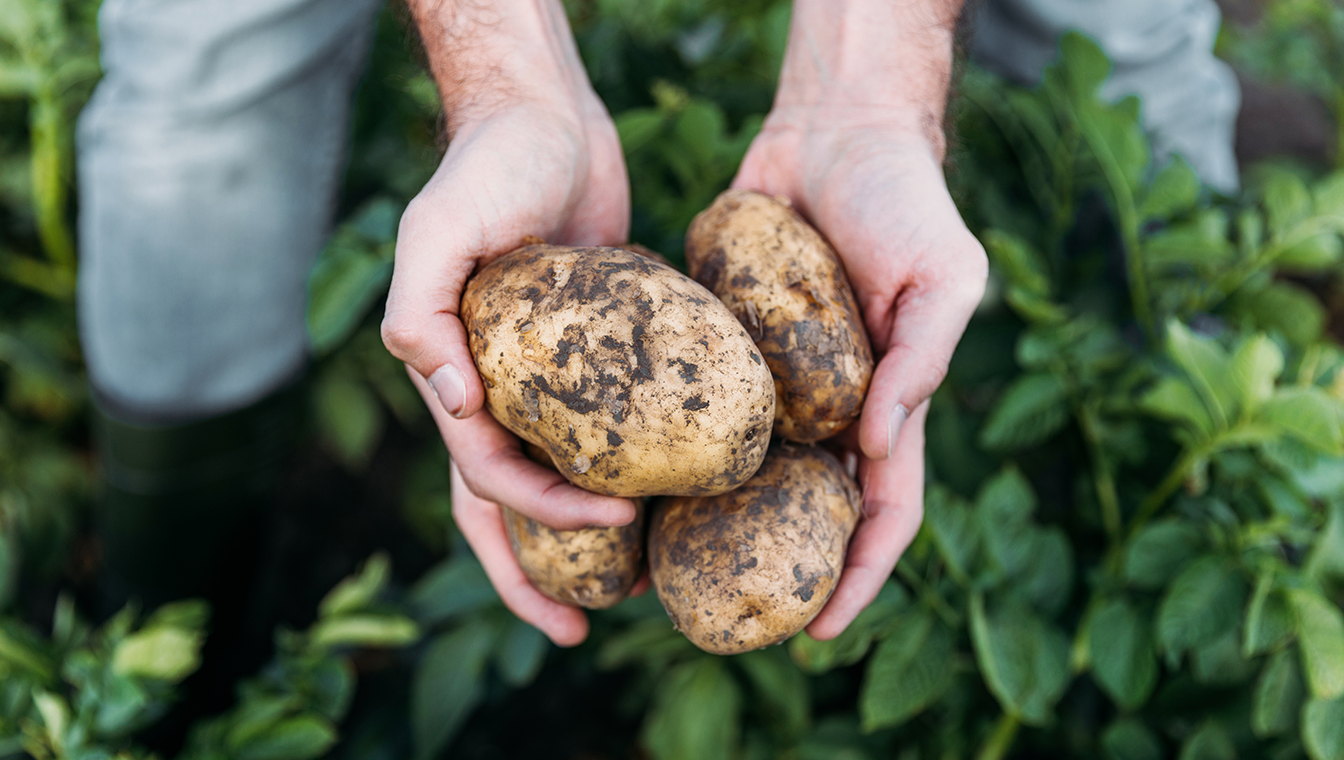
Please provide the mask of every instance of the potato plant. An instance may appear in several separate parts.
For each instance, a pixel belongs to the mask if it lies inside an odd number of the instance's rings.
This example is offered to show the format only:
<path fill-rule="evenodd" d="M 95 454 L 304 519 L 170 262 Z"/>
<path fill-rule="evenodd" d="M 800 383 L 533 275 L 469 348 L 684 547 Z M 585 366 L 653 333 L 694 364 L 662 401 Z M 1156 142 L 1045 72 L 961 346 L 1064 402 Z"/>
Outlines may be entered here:
<path fill-rule="evenodd" d="M 1133 100 L 1104 104 L 1095 95 L 1109 64 L 1088 41 L 1070 36 L 1041 87 L 1021 90 L 967 65 L 958 80 L 951 185 L 965 218 L 990 253 L 995 277 L 929 413 L 925 526 L 879 597 L 839 639 L 821 643 L 800 635 L 781 646 L 729 657 L 703 654 L 675 630 L 651 593 L 594 614 L 586 644 L 562 652 L 506 611 L 450 522 L 445 459 L 419 400 L 376 336 L 399 214 L 435 165 L 437 103 L 393 13 L 385 13 L 356 114 L 341 219 L 310 281 L 309 322 L 314 344 L 309 446 L 362 473 L 393 431 L 416 438 L 399 497 L 407 524 L 442 560 L 404 589 L 377 559 L 329 594 L 304 632 L 281 632 L 273 665 L 242 680 L 234 708 L 200 718 L 181 754 L 190 758 L 473 757 L 514 740 L 539 688 L 570 694 L 603 677 L 616 684 L 622 710 L 581 716 L 599 724 L 614 748 L 591 755 L 705 759 L 937 757 L 1344 758 L 1344 361 L 1337 321 L 1320 295 L 1338 287 L 1344 248 L 1344 176 L 1314 167 L 1252 167 L 1238 197 L 1209 193 L 1181 160 L 1153 160 Z M 196 666 L 206 611 L 196 602 L 124 614 L 91 628 L 68 600 L 43 603 L 41 591 L 70 583 L 90 489 L 87 413 L 71 304 L 70 124 L 93 79 L 92 1 L 0 0 L 0 757 L 144 758 L 137 736 L 175 700 L 175 684 Z M 635 238 L 678 260 L 686 225 L 726 186 L 768 106 L 787 24 L 787 2 L 585 0 L 570 5 L 593 82 L 615 115 L 632 173 Z M 368 679 L 382 708 L 352 699 L 355 669 L 375 655 L 395 677 Z M 1308 2 L 1271 2 L 1277 28 L 1312 23 Z M 1320 52 L 1344 46 L 1337 26 L 1313 24 Z M 1268 67 L 1270 53 L 1244 52 Z"/>

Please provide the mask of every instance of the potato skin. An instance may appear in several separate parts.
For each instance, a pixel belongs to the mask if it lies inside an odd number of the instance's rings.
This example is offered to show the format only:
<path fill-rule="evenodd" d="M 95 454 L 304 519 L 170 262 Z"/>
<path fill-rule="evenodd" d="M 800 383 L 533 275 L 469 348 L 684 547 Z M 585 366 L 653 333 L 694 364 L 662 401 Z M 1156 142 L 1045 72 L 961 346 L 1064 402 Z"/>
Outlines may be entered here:
<path fill-rule="evenodd" d="M 717 295 L 744 325 L 764 355 L 777 384 L 775 434 L 793 441 L 808 443 L 827 439 L 847 427 L 859 416 L 875 365 L 867 333 L 843 266 L 829 243 L 786 203 L 755 191 L 729 190 L 693 220 L 686 237 L 686 257 L 690 275 Z"/>
<path fill-rule="evenodd" d="M 603 609 L 611 607 L 623 600 L 639 576 L 643 549 L 644 499 L 635 499 L 636 519 L 625 526 L 558 531 L 501 504 L 501 510 L 511 548 L 529 582 L 545 596 L 560 603 L 590 609 Z M 551 469 L 555 469 L 550 457 L 542 448 L 525 442 L 524 450 L 529 459 Z"/>
<path fill-rule="evenodd" d="M 735 654 L 778 643 L 794 635 L 814 619 L 828 600 L 843 569 L 846 547 L 861 514 L 859 489 L 833 455 L 816 446 L 784 445 L 772 448 L 758 473 L 734 492 L 710 497 L 679 497 L 665 500 L 652 514 L 648 550 L 652 583 L 674 626 L 700 648 L 713 654 Z"/>
<path fill-rule="evenodd" d="M 622 249 L 529 245 L 500 257 L 479 271 L 467 284 L 460 309 L 472 354 L 485 386 L 487 407 L 499 422 L 521 438 L 545 449 L 563 476 L 583 489 L 612 496 L 697 495 L 727 492 L 749 478 L 763 461 L 774 416 L 774 386 L 761 354 L 731 313 L 703 287 L 670 267 Z"/>
<path fill-rule="evenodd" d="M 636 517 L 632 523 L 618 527 L 557 531 L 506 507 L 501 507 L 506 530 L 513 552 L 529 581 L 545 596 L 560 603 L 590 609 L 606 609 L 623 600 L 639 576 L 645 511 L 642 499 L 635 499 Z"/>

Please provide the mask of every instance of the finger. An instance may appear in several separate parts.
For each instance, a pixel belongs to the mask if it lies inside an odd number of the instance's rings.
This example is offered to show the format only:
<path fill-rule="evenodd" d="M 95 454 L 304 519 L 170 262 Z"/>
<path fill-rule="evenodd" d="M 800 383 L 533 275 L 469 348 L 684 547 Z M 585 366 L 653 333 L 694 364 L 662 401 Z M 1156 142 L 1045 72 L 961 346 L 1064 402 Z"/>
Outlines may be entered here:
<path fill-rule="evenodd" d="M 411 202 L 402 216 L 396 244 L 396 262 L 381 328 L 382 339 L 388 350 L 427 380 L 435 401 L 454 417 L 470 417 L 484 404 L 484 391 L 469 350 L 466 330 L 458 315 L 462 291 L 487 241 L 467 235 L 465 239 L 460 230 L 474 228 L 470 221 L 452 217 L 453 199 L 438 200 L 439 195 L 428 191 Z"/>
<path fill-rule="evenodd" d="M 463 420 L 455 419 L 433 401 L 433 393 L 426 381 L 413 370 L 408 370 L 409 376 L 424 398 L 456 465 L 460 470 L 465 483 L 475 495 L 486 500 L 507 505 L 524 515 L 557 530 L 574 530 L 593 526 L 608 527 L 626 525 L 635 519 L 635 507 L 631 500 L 594 494 L 572 485 L 557 472 L 528 460 L 519 447 L 518 439 L 497 423 L 488 412 Z"/>
<path fill-rule="evenodd" d="M 827 640 L 839 635 L 875 598 L 891 574 L 899 558 L 914 538 L 922 520 L 924 425 L 928 407 L 926 402 L 918 406 L 903 429 L 893 457 L 877 460 L 867 460 L 862 467 L 864 478 L 863 502 L 865 515 L 861 520 L 850 544 L 838 586 L 822 611 L 806 629 L 808 634 L 817 640 Z"/>
<path fill-rule="evenodd" d="M 626 598 L 633 598 L 641 596 L 651 588 L 651 577 L 646 570 L 637 580 L 628 593 Z"/>
<path fill-rule="evenodd" d="M 936 272 L 923 271 L 910 274 L 911 281 L 898 297 L 893 310 L 890 332 L 884 347 L 878 347 L 881 357 L 874 371 L 859 423 L 862 452 L 870 459 L 883 459 L 892 455 L 910 412 L 929 398 L 945 378 L 954 351 L 976 307 L 983 296 L 987 273 L 985 255 L 979 243 L 963 227 L 952 239 L 945 257 L 935 264 Z"/>
<path fill-rule="evenodd" d="M 472 548 L 504 604 L 521 619 L 539 629 L 557 645 L 567 647 L 581 643 L 588 634 L 588 623 L 584 614 L 576 608 L 561 604 L 544 596 L 528 581 L 511 550 L 500 509 L 497 505 L 476 496 L 466 487 L 456 466 L 451 465 L 452 509 L 456 524 Z"/>

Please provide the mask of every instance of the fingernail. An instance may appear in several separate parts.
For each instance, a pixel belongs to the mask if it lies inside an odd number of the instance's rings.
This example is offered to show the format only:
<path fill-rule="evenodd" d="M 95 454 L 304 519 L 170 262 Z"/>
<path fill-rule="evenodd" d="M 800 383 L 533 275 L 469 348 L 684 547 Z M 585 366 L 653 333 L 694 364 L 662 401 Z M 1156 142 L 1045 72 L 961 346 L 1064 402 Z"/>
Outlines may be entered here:
<path fill-rule="evenodd" d="M 466 403 L 465 379 L 459 370 L 450 364 L 445 364 L 436 371 L 428 378 L 428 382 L 445 409 L 451 416 L 458 417 Z"/>
<path fill-rule="evenodd" d="M 900 430 L 909 415 L 908 409 L 902 404 L 898 403 L 892 410 L 889 420 L 889 432 L 887 452 L 887 457 L 890 458 L 894 452 L 895 446 L 898 439 Z"/>
<path fill-rule="evenodd" d="M 857 477 L 858 461 L 858 455 L 851 451 L 846 451 L 844 454 L 843 463 L 844 469 L 851 478 Z"/>

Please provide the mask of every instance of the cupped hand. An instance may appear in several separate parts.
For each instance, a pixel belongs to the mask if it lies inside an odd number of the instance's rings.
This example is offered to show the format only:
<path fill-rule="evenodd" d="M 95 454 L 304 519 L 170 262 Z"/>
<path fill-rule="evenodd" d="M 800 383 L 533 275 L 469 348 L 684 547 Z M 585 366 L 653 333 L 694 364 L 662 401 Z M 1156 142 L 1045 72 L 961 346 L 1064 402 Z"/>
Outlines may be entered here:
<path fill-rule="evenodd" d="M 618 138 L 609 117 L 593 95 L 585 115 L 544 103 L 515 103 L 458 128 L 440 167 L 403 214 L 397 242 L 395 269 L 381 332 L 387 348 L 404 363 L 435 419 L 453 460 L 453 512 L 458 526 L 476 554 L 507 607 L 561 645 L 577 645 L 588 633 L 583 612 L 543 597 L 526 581 L 509 546 L 498 504 L 503 504 L 556 529 L 624 525 L 635 517 L 631 501 L 596 495 L 569 484 L 556 472 L 531 462 L 522 453 L 519 440 L 481 410 L 485 391 L 473 363 L 458 308 L 465 283 L 476 268 L 522 244 L 529 235 L 560 245 L 612 245 L 625 241 L 629 216 L 628 186 Z"/>
<path fill-rule="evenodd" d="M 869 110 L 851 115 L 823 107 L 776 108 L 748 151 L 733 186 L 785 197 L 829 239 L 844 264 L 862 312 L 878 362 L 860 419 L 837 440 L 858 455 L 858 476 L 863 489 L 864 515 L 852 539 L 838 586 L 824 609 L 806 630 L 817 640 L 838 636 L 875 597 L 918 530 L 923 515 L 924 427 L 929 398 L 944 378 L 955 347 L 983 294 L 988 264 L 982 247 L 966 228 L 947 190 L 941 167 L 941 136 L 910 126 L 903 114 Z"/>

